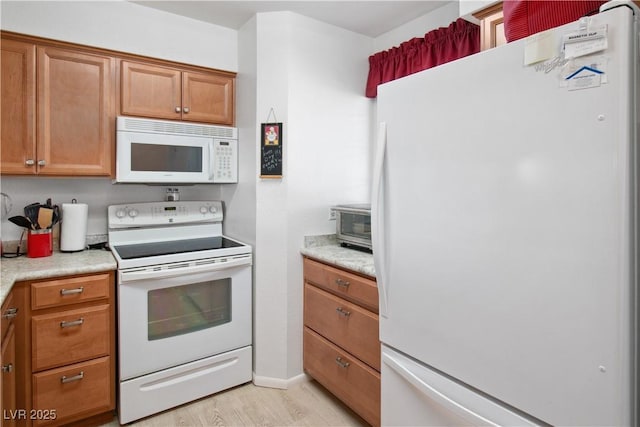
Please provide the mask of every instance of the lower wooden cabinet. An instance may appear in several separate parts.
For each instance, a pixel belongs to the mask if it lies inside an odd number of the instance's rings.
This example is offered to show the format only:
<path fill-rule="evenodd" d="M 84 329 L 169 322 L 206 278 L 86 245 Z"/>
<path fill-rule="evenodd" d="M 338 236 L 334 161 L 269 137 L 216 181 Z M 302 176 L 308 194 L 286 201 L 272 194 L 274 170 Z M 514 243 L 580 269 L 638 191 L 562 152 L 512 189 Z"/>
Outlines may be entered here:
<path fill-rule="evenodd" d="M 306 258 L 304 258 L 304 312 L 303 365 L 305 372 L 321 384 L 370 424 L 374 426 L 380 426 L 380 352 L 377 289 L 375 280 Z"/>
<path fill-rule="evenodd" d="M 1 401 L 0 413 L 2 417 L 2 425 L 8 427 L 12 427 L 16 425 L 16 419 L 10 415 L 17 413 L 17 389 L 16 372 L 18 364 L 16 357 L 16 349 L 15 324 L 19 314 L 21 315 L 17 302 L 14 298 L 11 292 L 5 300 L 0 311 L 2 318 L 0 319 L 1 333 L 1 349 L 0 360 L 1 372 L 0 403 Z"/>
<path fill-rule="evenodd" d="M 85 426 L 100 425 L 112 420 L 115 413 L 116 367 L 115 322 L 115 276 L 112 271 L 15 283 L 13 290 L 19 295 L 25 309 L 16 325 L 20 336 L 17 344 L 19 369 L 16 378 L 18 385 L 17 406 L 19 410 L 14 416 L 17 426 L 56 426 L 73 424 Z"/>

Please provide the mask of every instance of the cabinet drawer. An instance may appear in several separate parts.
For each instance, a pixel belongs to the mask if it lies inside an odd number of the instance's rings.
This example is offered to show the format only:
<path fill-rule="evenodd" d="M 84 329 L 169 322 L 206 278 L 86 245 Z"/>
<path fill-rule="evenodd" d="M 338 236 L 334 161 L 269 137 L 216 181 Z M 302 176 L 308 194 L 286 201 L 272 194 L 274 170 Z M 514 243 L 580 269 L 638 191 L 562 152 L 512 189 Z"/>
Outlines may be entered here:
<path fill-rule="evenodd" d="M 32 368 L 34 372 L 49 368 L 109 354 L 110 342 L 110 320 L 109 305 L 101 305 L 44 315 L 32 316 Z"/>
<path fill-rule="evenodd" d="M 109 357 L 104 357 L 85 362 L 37 373 L 32 375 L 33 399 L 33 414 L 43 414 L 34 424 L 35 426 L 53 424 L 59 425 L 72 420 L 86 417 L 108 411 L 114 408 L 113 389 L 110 370 L 111 362 Z M 53 419 L 43 419 L 48 416 Z M 52 415 L 51 411 L 56 411 Z"/>
<path fill-rule="evenodd" d="M 305 280 L 344 298 L 361 305 L 377 313 L 378 311 L 378 291 L 376 282 L 372 280 L 305 258 L 304 263 L 304 276 Z"/>
<path fill-rule="evenodd" d="M 43 281 L 31 284 L 31 308 L 34 310 L 83 302 L 108 298 L 113 280 L 110 272 L 94 275 Z"/>
<path fill-rule="evenodd" d="M 340 399 L 369 423 L 375 426 L 380 426 L 380 374 L 305 326 L 304 331 L 303 348 L 304 368 L 307 373 Z"/>
<path fill-rule="evenodd" d="M 308 284 L 305 284 L 304 311 L 304 324 L 337 345 L 348 351 L 375 369 L 380 370 L 380 347 L 378 327 L 378 315 L 334 295 Z"/>

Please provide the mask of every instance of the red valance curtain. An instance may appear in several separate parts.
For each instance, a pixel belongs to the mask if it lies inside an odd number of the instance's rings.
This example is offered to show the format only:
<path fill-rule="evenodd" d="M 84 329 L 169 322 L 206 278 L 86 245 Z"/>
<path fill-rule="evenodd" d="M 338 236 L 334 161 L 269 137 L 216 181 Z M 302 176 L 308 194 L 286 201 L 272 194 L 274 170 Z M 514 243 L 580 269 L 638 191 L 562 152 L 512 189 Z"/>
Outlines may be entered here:
<path fill-rule="evenodd" d="M 480 31 L 479 26 L 460 18 L 447 27 L 443 27 L 426 33 L 423 38 L 415 38 L 389 50 L 377 53 L 369 57 L 370 68 L 366 88 L 366 96 L 372 98 L 377 97 L 377 85 L 394 80 L 480 51 Z"/>

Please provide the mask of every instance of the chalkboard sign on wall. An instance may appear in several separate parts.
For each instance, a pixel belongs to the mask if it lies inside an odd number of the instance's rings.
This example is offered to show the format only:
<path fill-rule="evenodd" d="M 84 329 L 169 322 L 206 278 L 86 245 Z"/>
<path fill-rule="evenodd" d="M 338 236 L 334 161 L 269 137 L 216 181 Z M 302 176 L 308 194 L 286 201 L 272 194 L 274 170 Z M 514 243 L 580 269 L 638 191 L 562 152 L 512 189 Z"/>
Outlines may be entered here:
<path fill-rule="evenodd" d="M 282 178 L 283 141 L 283 123 L 263 123 L 261 126 L 261 178 Z"/>

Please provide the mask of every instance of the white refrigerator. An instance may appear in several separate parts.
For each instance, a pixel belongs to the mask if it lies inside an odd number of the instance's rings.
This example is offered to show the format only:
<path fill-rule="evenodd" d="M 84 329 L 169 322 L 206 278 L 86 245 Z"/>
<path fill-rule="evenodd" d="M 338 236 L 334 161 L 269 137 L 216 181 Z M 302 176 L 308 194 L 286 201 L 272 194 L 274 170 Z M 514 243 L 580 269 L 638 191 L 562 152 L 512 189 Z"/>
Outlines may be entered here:
<path fill-rule="evenodd" d="M 377 104 L 380 125 L 375 159 L 372 204 L 373 251 L 380 298 L 380 337 L 382 344 L 382 424 L 420 426 L 497 425 L 638 426 L 638 335 L 639 331 L 638 246 L 638 101 L 638 8 L 617 3 L 604 5 L 600 13 L 532 37 L 436 67 L 380 86 Z"/>

